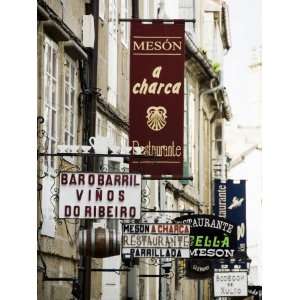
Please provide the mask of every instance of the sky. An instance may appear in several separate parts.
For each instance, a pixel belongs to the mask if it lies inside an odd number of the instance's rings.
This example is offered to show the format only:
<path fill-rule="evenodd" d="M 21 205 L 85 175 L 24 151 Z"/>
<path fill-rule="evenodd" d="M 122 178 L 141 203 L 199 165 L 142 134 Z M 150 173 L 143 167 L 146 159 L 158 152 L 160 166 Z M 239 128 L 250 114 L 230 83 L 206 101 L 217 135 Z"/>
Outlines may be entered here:
<path fill-rule="evenodd" d="M 251 80 L 248 67 L 251 62 L 251 49 L 261 46 L 261 0 L 227 0 L 229 7 L 230 26 L 232 43 L 232 47 L 229 51 L 224 60 L 224 83 L 226 87 L 234 116 L 233 123 L 236 124 L 245 123 L 244 120 L 249 120 L 249 113 L 247 109 L 247 103 L 251 94 Z"/>
<path fill-rule="evenodd" d="M 232 46 L 224 58 L 224 85 L 226 88 L 233 114 L 233 119 L 227 124 L 225 137 L 226 143 L 226 150 L 235 158 L 250 147 L 257 143 L 260 143 L 260 129 L 254 128 L 261 125 L 261 115 L 259 101 L 261 101 L 260 88 L 261 80 L 259 72 L 252 72 L 249 67 L 253 62 L 253 49 L 257 49 L 262 46 L 261 39 L 261 0 L 226 0 L 229 7 L 229 18 Z M 261 150 L 254 150 L 251 154 L 246 157 L 246 160 L 230 171 L 229 178 L 236 179 L 246 179 L 247 207 L 247 232 L 248 254 L 252 261 L 251 266 L 257 268 L 256 272 L 250 272 L 249 282 L 253 284 L 261 284 L 261 211 L 262 197 Z M 166 0 L 166 10 L 170 16 L 176 17 L 177 12 L 177 0 Z M 245 127 L 241 131 L 237 125 Z"/>
<path fill-rule="evenodd" d="M 260 74 L 250 71 L 249 65 L 254 61 L 252 59 L 253 53 L 252 49 L 262 46 L 261 39 L 261 0 L 226 0 L 229 6 L 230 26 L 231 31 L 232 47 L 224 59 L 224 84 L 227 90 L 233 114 L 233 120 L 227 125 L 226 132 L 226 149 L 229 153 L 234 154 L 240 153 L 254 143 L 260 142 L 260 129 L 251 129 L 247 131 L 238 129 L 237 125 L 248 127 L 256 126 L 261 124 L 261 106 L 258 104 L 261 99 L 261 95 L 259 95 L 261 81 Z M 246 179 L 247 207 L 247 229 L 248 255 L 252 260 L 251 266 L 257 268 L 256 272 L 250 272 L 250 279 L 252 284 L 261 284 L 261 274 L 262 270 L 261 253 L 262 242 L 261 233 L 261 212 L 262 197 L 261 156 L 261 151 L 256 150 L 247 156 L 243 163 L 232 169 L 229 174 L 230 178 L 237 179 Z"/>

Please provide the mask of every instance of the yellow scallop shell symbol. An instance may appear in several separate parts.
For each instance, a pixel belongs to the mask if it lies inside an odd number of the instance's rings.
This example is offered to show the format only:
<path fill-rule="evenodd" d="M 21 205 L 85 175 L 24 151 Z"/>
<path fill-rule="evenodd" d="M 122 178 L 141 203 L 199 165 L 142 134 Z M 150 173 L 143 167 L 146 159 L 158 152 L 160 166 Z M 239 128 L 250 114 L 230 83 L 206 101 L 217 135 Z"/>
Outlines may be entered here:
<path fill-rule="evenodd" d="M 167 122 L 166 121 L 167 115 L 167 111 L 165 107 L 161 106 L 155 107 L 156 106 L 152 106 L 147 109 L 146 120 L 147 118 L 147 124 L 150 129 L 154 131 L 158 131 L 162 130 L 165 126 Z"/>

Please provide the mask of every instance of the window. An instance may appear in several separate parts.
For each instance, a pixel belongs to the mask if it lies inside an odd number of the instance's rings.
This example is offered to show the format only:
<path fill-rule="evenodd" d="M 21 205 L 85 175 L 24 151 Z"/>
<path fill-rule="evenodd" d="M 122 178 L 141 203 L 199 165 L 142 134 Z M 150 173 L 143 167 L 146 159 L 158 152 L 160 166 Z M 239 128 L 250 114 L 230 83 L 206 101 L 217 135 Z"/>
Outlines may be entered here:
<path fill-rule="evenodd" d="M 189 168 L 189 115 L 188 86 L 188 82 L 186 76 L 184 79 L 184 157 L 183 172 L 184 176 L 188 176 L 190 175 Z M 188 184 L 188 180 L 182 180 L 183 185 L 184 184 Z"/>
<path fill-rule="evenodd" d="M 118 47 L 117 38 L 117 24 L 118 26 L 117 17 L 117 0 L 109 0 L 109 9 L 108 32 L 108 41 L 107 45 L 108 49 L 108 88 L 107 86 L 108 92 L 108 96 L 107 94 L 108 101 L 112 106 L 116 107 L 117 103 L 117 56 L 118 50 L 117 45 Z"/>
<path fill-rule="evenodd" d="M 195 117 L 194 119 L 195 113 L 195 97 L 193 87 L 189 82 L 189 81 L 185 76 L 184 83 L 184 176 L 189 176 L 194 173 L 195 173 L 196 169 L 195 164 L 195 133 L 194 129 Z M 194 184 L 187 180 L 183 180 L 182 183 L 185 184 L 189 183 Z"/>
<path fill-rule="evenodd" d="M 109 146 L 114 147 L 121 147 L 122 135 L 119 129 L 112 123 L 108 121 L 107 124 L 108 132 L 108 136 Z M 107 164 L 109 171 L 111 168 L 114 172 L 118 172 L 123 171 L 123 158 L 121 157 L 109 157 L 111 158 L 106 158 L 108 159 Z"/>
<path fill-rule="evenodd" d="M 100 20 L 101 18 L 103 22 L 104 21 L 105 11 L 105 0 L 100 0 L 99 3 L 99 14 Z"/>
<path fill-rule="evenodd" d="M 98 112 L 96 114 L 96 136 L 108 137 L 107 136 L 107 119 Z"/>
<path fill-rule="evenodd" d="M 105 137 L 107 137 L 107 119 L 98 112 L 96 112 L 96 137 L 100 136 Z M 105 160 L 106 162 L 107 158 L 99 157 L 97 157 L 95 158 L 97 171 L 101 172 L 106 170 L 107 172 L 107 163 L 105 166 Z"/>
<path fill-rule="evenodd" d="M 58 49 L 57 44 L 53 41 L 46 37 L 45 40 L 44 63 L 44 114 L 46 130 L 48 138 L 46 142 L 46 146 L 47 152 L 51 153 L 55 153 L 57 140 L 57 118 L 58 84 Z M 54 167 L 54 158 L 45 158 L 45 164 L 49 167 L 53 169 Z"/>
<path fill-rule="evenodd" d="M 123 44 L 127 47 L 128 47 L 129 35 L 129 22 L 121 22 L 121 40 Z M 124 0 L 122 1 L 121 2 L 121 18 L 129 18 L 129 0 Z"/>
<path fill-rule="evenodd" d="M 216 158 L 221 157 L 223 153 L 223 128 L 222 121 L 217 120 L 215 127 L 214 136 L 215 148 L 215 152 Z"/>
<path fill-rule="evenodd" d="M 189 125 L 188 123 L 189 132 L 188 130 L 189 138 L 189 153 L 188 151 L 189 159 L 189 170 L 190 174 L 194 174 L 196 173 L 195 166 L 195 130 L 194 132 L 195 124 L 195 117 L 194 119 L 195 113 L 195 96 L 193 92 L 194 91 L 192 86 L 189 86 L 188 105 L 188 119 Z"/>
<path fill-rule="evenodd" d="M 223 51 L 223 46 L 221 36 L 218 19 L 218 13 L 214 12 L 206 12 L 204 14 L 203 37 L 204 37 L 203 42 L 203 46 L 207 53 L 208 58 L 212 60 L 216 63 L 222 63 Z"/>
<path fill-rule="evenodd" d="M 121 145 L 121 134 L 117 128 L 110 122 L 109 121 L 107 126 L 108 128 L 108 137 L 109 137 L 112 144 L 114 146 L 120 147 Z"/>
<path fill-rule="evenodd" d="M 58 136 L 57 123 L 58 93 L 58 47 L 56 43 L 47 37 L 45 37 L 44 46 L 44 63 L 43 67 L 44 83 L 44 90 L 43 94 L 44 100 L 44 110 L 45 128 L 47 136 L 46 145 L 46 152 L 51 153 L 56 153 L 57 134 Z M 43 191 L 42 189 L 41 205 L 43 220 L 41 234 L 51 237 L 55 237 L 55 212 L 54 214 L 55 204 L 51 198 L 51 188 L 53 187 L 54 179 L 50 177 L 54 174 L 55 162 L 54 157 L 48 157 L 44 159 L 45 170 L 49 175 L 42 179 Z"/>
<path fill-rule="evenodd" d="M 122 131 L 121 138 L 121 147 L 128 147 L 128 136 L 123 132 Z M 120 171 L 129 172 L 129 167 L 128 163 L 125 162 L 123 165 L 123 169 Z"/>
<path fill-rule="evenodd" d="M 144 8 L 143 16 L 145 19 L 150 18 L 149 13 L 149 0 L 144 0 L 143 7 L 144 5 L 143 9 Z"/>
<path fill-rule="evenodd" d="M 186 19 L 194 19 L 195 17 L 195 0 L 179 0 L 179 18 Z M 187 32 L 188 32 L 193 36 L 195 33 L 195 23 L 193 23 L 187 22 L 189 23 L 185 23 L 185 28 Z"/>
<path fill-rule="evenodd" d="M 152 0 L 151 2 L 153 9 L 153 15 L 149 15 L 150 20 L 152 18 L 156 19 L 154 18 L 158 18 L 158 14 L 160 5 L 160 0 Z M 148 3 L 149 0 L 147 0 Z"/>
<path fill-rule="evenodd" d="M 64 74 L 64 145 L 74 145 L 75 141 L 75 136 L 76 130 L 75 131 L 76 122 L 75 124 L 76 108 L 76 99 L 75 101 L 76 93 L 76 79 L 77 75 L 75 62 L 65 55 Z"/>
<path fill-rule="evenodd" d="M 112 161 L 113 160 L 108 160 L 108 170 L 112 172 L 120 172 L 120 162 Z"/>

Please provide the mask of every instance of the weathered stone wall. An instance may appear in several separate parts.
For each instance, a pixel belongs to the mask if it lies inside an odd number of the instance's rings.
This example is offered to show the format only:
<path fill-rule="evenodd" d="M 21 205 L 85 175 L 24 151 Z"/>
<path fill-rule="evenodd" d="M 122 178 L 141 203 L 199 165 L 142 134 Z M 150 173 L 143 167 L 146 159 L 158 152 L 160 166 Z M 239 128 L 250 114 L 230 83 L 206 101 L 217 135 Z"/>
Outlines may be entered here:
<path fill-rule="evenodd" d="M 77 246 L 79 229 L 79 222 L 74 223 L 74 220 L 62 220 L 55 222 L 55 237 L 45 236 L 38 231 L 38 276 L 37 293 L 38 299 L 45 300 L 59 300 L 72 298 L 72 282 L 62 281 L 44 281 L 44 273 L 50 278 L 58 278 L 62 277 L 71 278 L 78 278 L 79 255 Z M 56 0 L 45 1 L 54 12 L 70 29 L 79 40 L 82 40 L 82 17 L 85 13 L 85 1 L 63 1 L 65 6 L 62 5 L 62 1 Z M 58 61 L 57 74 L 57 83 L 58 87 L 56 100 L 58 104 L 57 107 L 57 144 L 64 144 L 64 78 L 65 54 L 63 44 L 59 41 L 55 41 L 58 47 L 57 55 Z M 37 97 L 38 115 L 45 116 L 47 112 L 44 109 L 44 62 L 45 40 L 46 36 L 43 26 L 43 22 L 38 22 L 37 39 L 37 88 L 38 92 Z M 76 117 L 76 137 L 75 144 L 81 145 L 82 141 L 82 115 L 78 113 Z M 80 159 L 73 159 L 72 163 L 56 159 L 56 168 L 66 169 L 72 171 L 73 163 L 80 165 Z M 38 218 L 37 223 L 40 227 L 45 220 L 41 209 L 42 195 L 43 189 L 38 195 Z M 57 199 L 51 197 L 56 193 L 55 189 L 56 185 L 53 185 L 53 194 L 47 195 L 46 201 L 53 202 L 53 209 L 58 206 Z M 80 92 L 79 74 L 77 69 L 76 76 L 76 83 L 78 87 L 77 93 L 74 100 L 76 104 L 77 108 L 79 108 L 78 96 Z M 43 166 L 42 160 L 39 166 L 39 174 L 47 175 L 46 178 L 50 178 L 47 168 Z M 94 299 L 99 299 L 97 289 L 93 289 L 93 295 Z M 42 124 L 42 128 L 46 130 L 46 124 Z M 42 185 L 44 180 L 39 181 Z M 96 278 L 97 283 L 101 280 Z"/>

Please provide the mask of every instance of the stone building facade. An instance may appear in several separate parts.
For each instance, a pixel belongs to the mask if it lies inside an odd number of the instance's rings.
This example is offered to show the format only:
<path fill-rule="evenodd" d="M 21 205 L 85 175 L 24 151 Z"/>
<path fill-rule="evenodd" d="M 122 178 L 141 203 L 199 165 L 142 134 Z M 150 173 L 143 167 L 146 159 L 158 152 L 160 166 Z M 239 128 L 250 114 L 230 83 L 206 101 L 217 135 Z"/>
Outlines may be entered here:
<path fill-rule="evenodd" d="M 230 47 L 227 7 L 219 0 L 180 0 L 174 1 L 150 0 L 98 0 L 99 12 L 96 23 L 90 9 L 94 1 L 42 0 L 38 2 L 37 54 L 38 66 L 38 113 L 45 121 L 39 125 L 42 130 L 39 145 L 45 152 L 56 153 L 58 145 L 87 145 L 90 121 L 86 113 L 90 94 L 96 99 L 92 113 L 95 136 L 101 136 L 108 146 L 128 146 L 129 82 L 129 52 L 130 22 L 119 22 L 120 18 L 136 17 L 141 19 L 172 18 L 196 19 L 196 23 L 186 23 L 185 101 L 184 142 L 184 177 L 192 176 L 193 180 L 144 180 L 145 194 L 141 204 L 146 207 L 173 211 L 190 210 L 196 213 L 212 213 L 212 178 L 222 175 L 224 154 L 222 133 L 223 123 L 231 117 L 229 101 L 222 83 L 222 63 L 224 54 Z M 86 170 L 86 161 L 77 157 L 42 157 L 38 165 L 38 299 L 75 299 L 77 281 L 48 280 L 51 278 L 80 278 L 81 259 L 78 248 L 80 222 L 57 219 L 58 172 L 64 170 L 71 171 Z M 154 262 L 150 259 L 138 259 L 129 272 L 91 272 L 90 299 L 149 299 L 212 299 L 212 280 L 189 280 L 184 277 L 183 262 L 179 260 Z M 94 163 L 94 171 L 128 171 L 128 165 L 123 158 L 98 158 Z M 124 266 L 120 255 L 101 259 L 92 259 L 92 268 L 119 268 Z M 169 222 L 180 214 L 168 213 L 145 213 L 142 220 L 148 222 L 154 221 Z M 120 221 L 95 220 L 91 226 L 98 226 L 120 230 Z M 171 265 L 171 279 L 142 277 L 138 275 L 164 274 L 165 265 Z M 86 85 L 87 72 L 89 68 L 96 68 L 97 78 L 95 86 Z M 96 65 L 92 67 L 90 57 L 94 49 L 98 49 Z"/>

